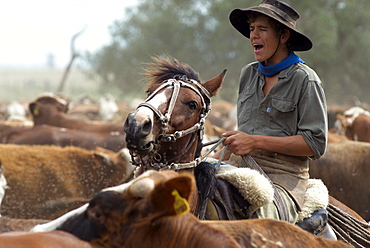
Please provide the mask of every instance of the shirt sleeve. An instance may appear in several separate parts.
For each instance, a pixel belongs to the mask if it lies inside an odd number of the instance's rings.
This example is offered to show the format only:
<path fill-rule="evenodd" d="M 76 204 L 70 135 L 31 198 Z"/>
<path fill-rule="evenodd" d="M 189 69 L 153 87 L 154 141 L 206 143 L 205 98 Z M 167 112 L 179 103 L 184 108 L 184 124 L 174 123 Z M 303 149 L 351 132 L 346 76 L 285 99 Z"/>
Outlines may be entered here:
<path fill-rule="evenodd" d="M 303 89 L 300 102 L 298 106 L 300 116 L 298 126 L 298 134 L 302 135 L 308 145 L 314 153 L 314 158 L 317 159 L 321 157 L 324 153 L 326 149 L 327 141 L 327 134 L 328 130 L 327 121 L 327 113 L 326 100 L 323 88 L 321 82 L 315 72 L 313 75 L 309 75 L 306 77 L 307 83 Z"/>

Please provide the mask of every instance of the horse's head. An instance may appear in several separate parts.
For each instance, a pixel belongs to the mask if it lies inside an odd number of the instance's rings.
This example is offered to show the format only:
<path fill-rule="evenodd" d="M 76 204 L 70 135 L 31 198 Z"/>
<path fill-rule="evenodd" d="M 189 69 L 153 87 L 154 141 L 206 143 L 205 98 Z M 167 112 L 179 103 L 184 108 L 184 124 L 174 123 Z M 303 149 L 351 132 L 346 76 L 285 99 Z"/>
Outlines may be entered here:
<path fill-rule="evenodd" d="M 197 146 L 202 135 L 203 123 L 211 108 L 211 97 L 217 94 L 226 72 L 226 69 L 219 75 L 208 81 L 201 83 L 198 74 L 189 66 L 185 64 L 181 64 L 176 60 L 155 58 L 154 69 L 147 70 L 147 74 L 149 82 L 148 92 L 148 98 L 136 108 L 136 112 L 129 114 L 126 120 L 124 128 L 126 133 L 126 137 L 127 147 L 131 152 L 134 164 L 163 168 L 172 163 L 182 163 L 194 160 Z"/>

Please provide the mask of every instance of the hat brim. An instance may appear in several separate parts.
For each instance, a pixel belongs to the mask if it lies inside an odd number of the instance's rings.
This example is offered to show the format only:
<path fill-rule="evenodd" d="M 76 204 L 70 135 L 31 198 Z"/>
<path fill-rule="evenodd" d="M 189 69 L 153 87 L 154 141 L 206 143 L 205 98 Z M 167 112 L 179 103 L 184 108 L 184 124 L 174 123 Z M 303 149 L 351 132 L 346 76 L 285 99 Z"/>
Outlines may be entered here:
<path fill-rule="evenodd" d="M 282 22 L 280 18 L 273 12 L 269 10 L 257 6 L 245 9 L 235 9 L 229 14 L 229 19 L 234 28 L 236 29 L 243 35 L 249 39 L 250 37 L 250 29 L 248 21 L 248 12 L 257 12 L 265 15 L 270 17 L 283 24 L 288 28 L 294 33 L 294 41 L 292 45 L 292 51 L 307 51 L 311 49 L 313 45 L 310 39 L 306 36 L 298 31 L 293 27 L 286 24 Z"/>

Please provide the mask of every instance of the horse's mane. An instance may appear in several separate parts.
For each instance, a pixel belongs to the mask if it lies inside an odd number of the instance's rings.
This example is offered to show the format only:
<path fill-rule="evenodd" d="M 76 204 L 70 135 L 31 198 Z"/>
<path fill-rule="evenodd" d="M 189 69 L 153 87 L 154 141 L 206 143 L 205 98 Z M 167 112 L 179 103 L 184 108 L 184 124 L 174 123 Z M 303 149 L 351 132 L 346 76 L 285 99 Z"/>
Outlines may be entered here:
<path fill-rule="evenodd" d="M 148 85 L 152 85 L 157 83 L 161 83 L 167 79 L 178 78 L 183 78 L 184 75 L 186 79 L 192 79 L 201 82 L 201 80 L 198 72 L 197 72 L 191 67 L 188 64 L 182 63 L 175 59 L 167 56 L 163 57 L 156 56 L 151 58 L 153 62 L 145 64 L 149 66 L 149 67 L 145 69 L 144 73 L 146 81 L 147 81 Z"/>

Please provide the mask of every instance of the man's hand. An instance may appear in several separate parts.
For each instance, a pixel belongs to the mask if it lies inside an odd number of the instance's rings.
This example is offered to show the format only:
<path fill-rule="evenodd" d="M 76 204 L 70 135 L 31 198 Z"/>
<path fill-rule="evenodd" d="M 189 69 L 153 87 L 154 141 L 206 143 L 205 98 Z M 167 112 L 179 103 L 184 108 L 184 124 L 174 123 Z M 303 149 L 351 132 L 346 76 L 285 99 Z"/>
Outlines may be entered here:
<path fill-rule="evenodd" d="M 247 134 L 247 133 L 239 131 L 230 131 L 223 134 L 223 137 L 228 137 L 224 140 L 223 145 L 226 146 L 228 145 L 228 152 L 237 155 L 243 155 L 248 154 L 257 148 L 257 140 L 255 136 Z"/>

